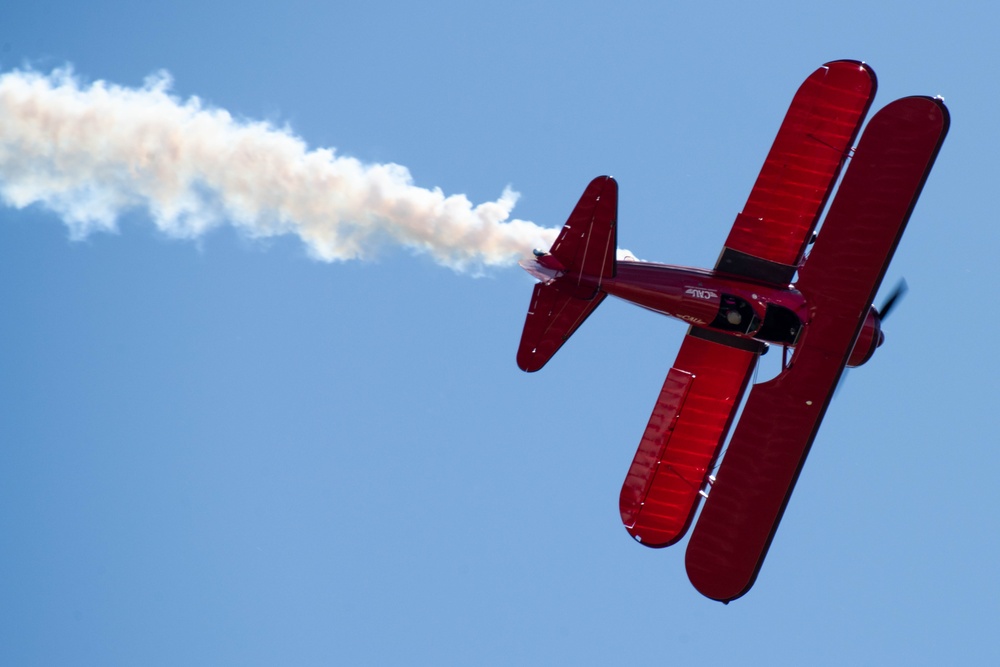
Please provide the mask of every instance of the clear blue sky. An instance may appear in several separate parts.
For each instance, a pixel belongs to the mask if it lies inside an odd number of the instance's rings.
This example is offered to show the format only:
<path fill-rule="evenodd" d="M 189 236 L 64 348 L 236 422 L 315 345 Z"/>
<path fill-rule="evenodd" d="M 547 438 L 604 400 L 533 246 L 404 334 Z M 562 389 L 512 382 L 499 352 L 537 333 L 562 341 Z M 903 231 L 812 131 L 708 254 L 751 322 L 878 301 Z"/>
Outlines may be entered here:
<path fill-rule="evenodd" d="M 906 94 L 942 94 L 952 111 L 952 128 L 882 290 L 904 275 L 911 290 L 886 327 L 887 341 L 867 366 L 853 371 L 826 418 L 755 589 L 727 607 L 700 597 L 685 578 L 682 547 L 648 550 L 632 542 L 618 520 L 617 493 L 685 326 L 618 302 L 606 302 L 543 372 L 526 376 L 513 363 L 532 280 L 518 269 L 493 269 L 474 279 L 388 245 L 373 260 L 327 264 L 311 259 L 297 238 L 250 241 L 226 227 L 193 242 L 166 238 L 140 210 L 123 217 L 119 232 L 73 241 L 57 216 L 38 207 L 0 209 L 0 663 L 9 665 L 743 664 L 984 664 L 996 659 L 995 624 L 1000 615 L 997 415 L 998 233 L 998 14 L 983 3 L 695 3 L 381 2 L 266 2 L 74 3 L 40 0 L 0 5 L 0 68 L 73 66 L 80 78 L 136 86 L 159 69 L 170 71 L 179 97 L 194 95 L 241 118 L 286 124 L 311 146 L 408 167 L 418 185 L 487 202 L 510 184 L 522 194 L 516 217 L 559 226 L 591 176 L 610 172 L 621 182 L 620 244 L 644 259 L 711 267 L 798 84 L 818 65 L 834 58 L 864 59 L 880 76 L 875 108 Z"/>

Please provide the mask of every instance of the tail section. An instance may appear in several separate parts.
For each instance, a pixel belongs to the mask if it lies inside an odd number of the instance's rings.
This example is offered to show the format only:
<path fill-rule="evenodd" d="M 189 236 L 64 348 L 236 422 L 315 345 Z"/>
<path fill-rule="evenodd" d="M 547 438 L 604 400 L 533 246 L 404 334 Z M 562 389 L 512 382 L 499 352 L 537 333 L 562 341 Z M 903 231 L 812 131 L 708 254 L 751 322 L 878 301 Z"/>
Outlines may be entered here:
<path fill-rule="evenodd" d="M 567 274 L 576 276 L 581 280 L 610 277 L 614 277 L 617 242 L 616 230 L 618 191 L 617 182 L 610 176 L 600 176 L 591 181 L 564 226 L 549 253 L 564 267 Z"/>
<path fill-rule="evenodd" d="M 552 247 L 549 253 L 536 253 L 536 259 L 523 263 L 524 268 L 542 281 L 534 289 L 517 356 L 518 365 L 523 371 L 532 372 L 541 369 L 607 295 L 600 289 L 602 281 L 615 275 L 616 263 L 617 183 L 612 177 L 600 176 L 589 184 Z"/>

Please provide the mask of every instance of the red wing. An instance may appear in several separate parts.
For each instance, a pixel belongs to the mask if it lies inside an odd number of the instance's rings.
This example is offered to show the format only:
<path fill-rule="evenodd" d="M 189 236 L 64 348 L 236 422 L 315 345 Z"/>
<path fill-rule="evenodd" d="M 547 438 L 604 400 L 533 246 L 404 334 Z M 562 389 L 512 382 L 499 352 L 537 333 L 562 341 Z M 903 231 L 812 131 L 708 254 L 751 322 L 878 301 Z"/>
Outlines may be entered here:
<path fill-rule="evenodd" d="M 794 98 L 743 210 L 737 217 L 716 267 L 717 270 L 778 284 L 786 284 L 791 281 L 829 195 L 875 94 L 876 82 L 874 73 L 863 63 L 845 60 L 828 63 L 814 72 L 800 87 Z"/>
<path fill-rule="evenodd" d="M 850 164 L 813 250 L 801 270 L 798 285 L 813 313 L 788 369 L 772 381 L 756 386 L 751 392 L 710 495 L 688 545 L 686 557 L 688 576 L 697 589 L 710 598 L 726 601 L 742 596 L 753 584 L 820 423 L 886 269 L 948 129 L 948 112 L 941 101 L 924 97 L 909 97 L 891 103 L 873 117 Z"/>
<path fill-rule="evenodd" d="M 678 541 L 687 530 L 697 506 L 699 492 L 724 440 L 753 370 L 759 351 L 758 343 L 691 329 L 683 342 L 673 367 L 668 374 L 620 494 L 620 510 L 623 522 L 631 535 L 646 546 L 663 547 Z"/>

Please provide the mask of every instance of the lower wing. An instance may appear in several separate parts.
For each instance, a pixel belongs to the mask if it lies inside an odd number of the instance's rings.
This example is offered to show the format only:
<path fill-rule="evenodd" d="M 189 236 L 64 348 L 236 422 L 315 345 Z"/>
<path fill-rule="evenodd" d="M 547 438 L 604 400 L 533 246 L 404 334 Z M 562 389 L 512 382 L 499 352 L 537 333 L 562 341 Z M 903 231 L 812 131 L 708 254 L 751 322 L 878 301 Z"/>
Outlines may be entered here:
<path fill-rule="evenodd" d="M 664 547 L 674 543 L 684 535 L 697 507 L 700 491 L 724 441 L 753 371 L 761 346 L 757 342 L 691 328 L 665 381 L 620 494 L 620 511 L 623 522 L 631 535 L 645 546 Z"/>

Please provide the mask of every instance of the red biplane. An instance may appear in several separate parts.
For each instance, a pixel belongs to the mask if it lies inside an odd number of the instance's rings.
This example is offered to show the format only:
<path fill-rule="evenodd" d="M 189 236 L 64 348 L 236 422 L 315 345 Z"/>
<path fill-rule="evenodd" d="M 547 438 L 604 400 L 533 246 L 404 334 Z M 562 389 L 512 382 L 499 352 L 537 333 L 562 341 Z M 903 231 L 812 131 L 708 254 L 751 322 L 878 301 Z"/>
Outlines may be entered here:
<path fill-rule="evenodd" d="M 521 264 L 541 282 L 534 288 L 516 360 L 522 370 L 538 371 L 609 294 L 690 324 L 673 367 L 669 370 L 620 494 L 620 512 L 627 531 L 643 545 L 662 548 L 680 540 L 692 522 L 702 496 L 707 499 L 686 548 L 686 568 L 691 582 L 704 596 L 725 602 L 741 597 L 753 585 L 821 421 L 845 368 L 864 364 L 883 341 L 880 312 L 871 304 L 949 127 L 949 114 L 941 99 L 915 95 L 894 101 L 872 116 L 856 148 L 852 147 L 876 91 L 875 73 L 864 63 L 842 60 L 820 66 L 798 89 L 743 211 L 738 214 L 713 271 L 616 258 L 617 184 L 610 176 L 597 177 L 588 186 L 552 247 Z M 715 478 L 711 474 L 759 358 L 770 344 L 783 347 L 782 371 L 773 379 L 753 386 Z M 847 158 L 851 158 L 818 235 L 814 231 Z"/>

